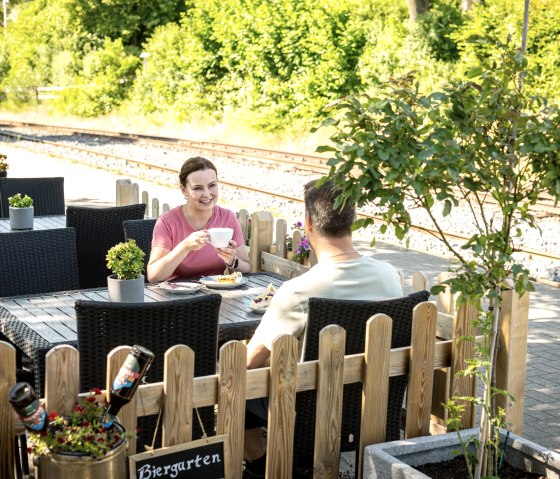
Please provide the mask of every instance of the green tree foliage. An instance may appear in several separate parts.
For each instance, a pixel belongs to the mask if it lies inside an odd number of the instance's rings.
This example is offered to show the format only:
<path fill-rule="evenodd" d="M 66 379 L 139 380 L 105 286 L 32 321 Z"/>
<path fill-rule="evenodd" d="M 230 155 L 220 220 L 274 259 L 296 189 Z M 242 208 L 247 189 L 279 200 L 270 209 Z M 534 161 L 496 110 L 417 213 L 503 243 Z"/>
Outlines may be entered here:
<path fill-rule="evenodd" d="M 461 80 L 450 82 L 441 90 L 434 89 L 427 95 L 421 94 L 412 75 L 382 84 L 374 97 L 348 97 L 335 106 L 340 110 L 323 124 L 334 129 L 330 144 L 318 150 L 332 153 L 329 175 L 342 190 L 338 205 L 350 198 L 359 205 L 372 204 L 379 208 L 378 214 L 386 223 L 380 228 L 383 233 L 390 224 L 399 240 L 403 238 L 411 227 L 410 209 L 419 207 L 430 220 L 438 238 L 445 244 L 457 261 L 454 277 L 448 281 L 452 293 L 460 293 L 459 302 L 470 304 L 480 311 L 474 325 L 484 334 L 484 341 L 476 344 L 477 354 L 466 369 L 464 375 L 476 375 L 484 385 L 483 398 L 470 398 L 481 407 L 478 465 L 475 477 L 498 477 L 496 459 L 499 445 L 494 428 L 503 427 L 503 416 L 492 399 L 508 393 L 495 388 L 493 372 L 495 363 L 502 290 L 514 289 L 519 294 L 532 289 L 527 270 L 517 262 L 514 254 L 522 225 L 537 226 L 530 208 L 544 192 L 560 200 L 560 110 L 543 99 L 532 95 L 520 87 L 519 77 L 527 65 L 526 57 L 510 46 L 502 45 L 497 38 L 488 37 L 485 45 L 497 54 L 475 63 Z M 471 237 L 463 244 L 457 246 L 445 230 L 445 218 L 461 205 L 466 206 L 462 213 L 471 227 Z M 358 220 L 356 227 L 371 225 L 374 219 Z M 497 205 L 491 210 L 484 200 L 491 197 Z M 431 291 L 435 294 L 445 288 L 438 286 Z M 466 398 L 455 398 L 461 404 Z M 488 461 L 481 459 L 488 452 Z"/>
<path fill-rule="evenodd" d="M 360 85 L 356 67 L 364 42 L 362 30 L 355 22 L 345 2 L 332 2 L 319 6 L 314 1 L 278 0 L 274 1 L 262 0 L 194 0 L 183 18 L 180 31 L 168 25 L 159 30 L 145 46 L 150 55 L 146 68 L 139 77 L 139 91 L 155 91 L 161 89 L 167 106 L 172 106 L 180 117 L 187 118 L 193 114 L 193 108 L 201 108 L 219 114 L 225 109 L 231 108 L 247 112 L 247 121 L 262 127 L 273 127 L 300 118 L 316 117 L 324 104 L 331 99 L 357 89 Z M 148 112 L 160 104 L 160 94 L 147 101 L 138 97 L 136 103 Z M 161 78 L 160 67 L 164 64 L 182 68 Z M 178 93 L 173 99 L 167 95 L 170 91 Z"/>
<path fill-rule="evenodd" d="M 121 39 L 124 45 L 139 45 L 151 36 L 157 26 L 171 22 L 177 22 L 180 17 L 180 12 L 185 9 L 185 2 L 174 0 L 160 0 L 156 1 L 144 0 L 73 0 L 68 2 L 68 11 L 73 17 L 78 19 L 85 31 L 102 38 Z"/>
<path fill-rule="evenodd" d="M 82 70 L 74 79 L 74 85 L 62 90 L 59 97 L 55 100 L 54 105 L 61 111 L 68 114 L 90 117 L 102 115 L 110 112 L 125 99 L 135 71 L 139 67 L 140 59 L 136 56 L 127 53 L 120 39 L 114 41 L 106 39 L 102 48 L 90 51 L 82 60 Z"/>
<path fill-rule="evenodd" d="M 51 105 L 61 110 L 90 116 L 119 108 L 137 114 L 157 113 L 175 116 L 178 120 L 235 118 L 237 122 L 269 130 L 308 126 L 324 116 L 323 107 L 338 98 L 368 90 L 388 78 L 414 71 L 421 85 L 437 85 L 461 75 L 467 66 L 477 59 L 491 56 L 493 48 L 466 41 L 474 36 L 506 39 L 508 33 L 520 31 L 523 3 L 506 0 L 484 0 L 466 14 L 460 13 L 458 0 L 431 0 L 429 10 L 410 21 L 406 2 L 391 0 L 328 0 L 321 2 L 310 0 L 165 0 L 158 2 L 139 0 L 33 0 L 13 5 L 8 27 L 0 39 L 0 99 L 23 104 L 37 101 L 36 88 L 48 86 L 74 87 Z M 549 0 L 532 0 L 531 25 L 528 48 L 530 85 L 534 93 L 557 99 L 560 88 L 560 2 Z M 100 64 L 108 68 L 108 75 L 101 73 Z M 116 80 L 119 85 L 107 85 L 108 80 Z M 150 56 L 140 62 L 142 51 Z"/>

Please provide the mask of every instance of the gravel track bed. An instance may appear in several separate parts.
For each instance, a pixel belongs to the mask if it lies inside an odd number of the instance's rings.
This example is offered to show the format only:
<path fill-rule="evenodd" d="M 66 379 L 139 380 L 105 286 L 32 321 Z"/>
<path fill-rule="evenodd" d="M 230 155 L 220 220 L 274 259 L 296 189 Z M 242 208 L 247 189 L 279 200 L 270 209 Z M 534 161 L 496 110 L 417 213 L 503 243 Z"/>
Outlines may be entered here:
<path fill-rule="evenodd" d="M 319 175 L 286 166 L 273 167 L 254 161 L 219 157 L 207 154 L 217 167 L 220 178 L 229 183 L 253 187 L 291 197 L 302 198 L 303 184 Z M 167 147 L 120 139 L 85 137 L 69 139 L 66 135 L 44 134 L 43 138 L 70 146 L 90 149 L 110 155 L 155 162 L 159 165 L 178 170 L 185 159 L 201 153 L 183 148 Z M 125 176 L 140 177 L 158 184 L 173 187 L 177 186 L 177 175 L 157 172 L 115 159 L 101 157 L 82 152 L 29 141 L 20 141 L 17 145 L 34 151 L 116 172 Z M 290 228 L 293 223 L 303 220 L 303 204 L 274 198 L 270 196 L 232 188 L 222 184 L 220 202 L 235 211 L 244 208 L 250 212 L 266 210 L 271 212 L 275 218 L 285 218 Z M 537 220 L 538 228 L 530 228 L 526 225 L 520 226 L 521 235 L 513 240 L 516 247 L 549 252 L 553 254 L 560 252 L 560 217 L 542 216 Z M 560 265 L 557 261 L 531 258 L 520 254 L 518 260 L 528 268 L 533 277 L 560 282 Z M 408 237 L 410 248 L 449 258 L 448 250 L 441 241 L 422 233 L 411 231 Z M 471 216 L 466 208 L 458 207 L 442 222 L 443 229 L 467 235 L 473 232 Z M 379 234 L 379 227 L 375 226 L 356 233 L 356 238 L 369 241 L 374 237 L 380 241 L 406 246 L 397 241 L 390 230 L 385 235 Z M 433 227 L 424 210 L 410 209 L 414 224 Z M 19 133 L 38 136 L 35 131 L 17 129 Z M 376 214 L 376 209 L 372 207 L 361 210 L 369 214 Z"/>

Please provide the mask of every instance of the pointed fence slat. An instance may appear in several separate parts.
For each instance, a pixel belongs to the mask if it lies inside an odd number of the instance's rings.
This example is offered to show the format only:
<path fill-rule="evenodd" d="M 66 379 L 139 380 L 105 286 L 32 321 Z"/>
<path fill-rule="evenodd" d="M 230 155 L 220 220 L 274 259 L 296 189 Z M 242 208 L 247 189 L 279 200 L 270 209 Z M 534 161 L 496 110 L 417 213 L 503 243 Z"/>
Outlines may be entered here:
<path fill-rule="evenodd" d="M 329 325 L 321 330 L 319 337 L 319 354 L 316 410 L 321 413 L 316 415 L 315 437 L 320 437 L 321 441 L 315 441 L 314 454 L 314 475 L 323 479 L 334 479 L 339 477 L 340 450 L 341 446 L 343 387 L 344 357 L 346 334 L 344 329 L 336 325 Z"/>
<path fill-rule="evenodd" d="M 468 337 L 474 338 L 476 331 L 472 321 L 478 316 L 478 312 L 477 308 L 471 305 L 461 305 L 457 312 L 453 326 L 453 361 L 450 373 L 451 388 L 450 393 L 450 397 L 457 397 L 474 396 L 476 392 L 476 379 L 474 375 L 465 376 L 457 373 L 467 368 L 467 361 L 473 358 L 475 353 L 474 340 L 466 339 Z M 462 424 L 466 427 L 474 427 L 476 418 L 475 405 L 470 401 L 461 401 L 465 408 L 460 414 Z"/>
<path fill-rule="evenodd" d="M 219 384 L 217 430 L 217 434 L 228 434 L 229 450 L 232 458 L 231 479 L 242 479 L 243 447 L 245 415 L 245 399 L 247 368 L 247 351 L 245 345 L 239 342 L 228 342 L 220 349 L 219 372 Z"/>
<path fill-rule="evenodd" d="M 392 330 L 392 320 L 389 316 L 382 314 L 377 314 L 368 320 L 366 327 L 365 350 L 364 356 L 365 368 L 363 388 L 362 411 L 359 454 L 358 452 L 358 461 L 357 478 L 361 479 L 363 464 L 363 450 L 367 445 L 385 442 L 386 434 L 389 387 L 389 377 Z"/>
<path fill-rule="evenodd" d="M 79 352 L 74 348 L 67 345 L 62 345 L 52 349 L 46 354 L 45 361 L 46 376 L 51 379 L 45 383 L 45 406 L 48 412 L 56 411 L 60 415 L 66 416 L 70 414 L 74 408 L 78 399 L 79 389 Z"/>
<path fill-rule="evenodd" d="M 271 479 L 291 479 L 293 459 L 292 455 L 293 447 L 293 433 L 295 425 L 295 401 L 297 378 L 297 358 L 298 346 L 296 337 L 283 335 L 277 338 L 273 342 L 271 354 L 268 430 L 275 432 L 267 436 L 266 478 Z"/>
<path fill-rule="evenodd" d="M 163 381 L 164 391 L 164 397 L 163 406 L 166 413 L 163 417 L 162 447 L 177 445 L 192 440 L 193 416 L 193 409 L 192 398 L 195 354 L 192 349 L 184 345 L 177 345 L 167 350 L 164 360 L 164 377 Z"/>
<path fill-rule="evenodd" d="M 12 345 L 6 342 L 0 341 L 0 381 L 0 398 L 5 398 L 0 400 L 0 477 L 7 479 L 14 479 L 15 474 L 14 465 L 14 433 L 15 423 L 13 410 L 7 399 L 8 391 L 16 382 L 16 350 Z"/>
<path fill-rule="evenodd" d="M 405 430 L 405 438 L 410 438 L 429 435 L 430 417 L 432 400 L 434 361 L 434 347 L 436 336 L 437 308 L 433 304 L 425 302 L 414 307 L 413 315 L 410 356 L 410 367 L 407 394 L 407 418 Z"/>

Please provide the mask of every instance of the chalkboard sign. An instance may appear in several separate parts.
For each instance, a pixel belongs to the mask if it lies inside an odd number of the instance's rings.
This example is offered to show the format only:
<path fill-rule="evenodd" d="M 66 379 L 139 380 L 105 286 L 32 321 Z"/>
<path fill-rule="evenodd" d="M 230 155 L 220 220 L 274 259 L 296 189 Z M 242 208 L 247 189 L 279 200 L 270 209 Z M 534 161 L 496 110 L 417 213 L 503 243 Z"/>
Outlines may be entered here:
<path fill-rule="evenodd" d="M 154 450 L 153 452 L 146 452 L 129 456 L 130 474 L 130 479 L 228 479 L 230 463 L 227 447 L 226 435 L 220 435 L 198 440 L 174 446 Z"/>

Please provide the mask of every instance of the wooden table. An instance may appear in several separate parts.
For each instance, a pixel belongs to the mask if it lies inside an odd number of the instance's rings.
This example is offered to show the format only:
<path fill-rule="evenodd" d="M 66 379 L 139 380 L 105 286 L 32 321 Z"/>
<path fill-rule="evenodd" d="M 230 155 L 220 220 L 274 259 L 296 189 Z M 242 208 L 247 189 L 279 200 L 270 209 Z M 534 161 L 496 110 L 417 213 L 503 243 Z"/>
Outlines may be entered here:
<path fill-rule="evenodd" d="M 33 230 L 42 230 L 60 228 L 66 228 L 66 215 L 57 215 L 55 216 L 34 216 Z M 33 231 L 31 230 L 12 230 L 10 227 L 10 222 L 9 218 L 2 218 L 0 221 L 0 233 L 7 233 L 15 231 Z"/>
<path fill-rule="evenodd" d="M 77 345 L 77 328 L 74 304 L 77 299 L 108 301 L 107 288 L 90 289 L 0 298 L 0 332 L 31 360 L 35 373 L 35 380 L 38 393 L 42 395 L 43 386 L 45 354 L 54 347 L 62 344 Z M 219 293 L 222 297 L 219 321 L 219 343 L 250 338 L 260 321 L 261 315 L 254 313 L 248 306 L 251 298 L 265 290 L 270 282 L 278 288 L 287 278 L 273 273 L 249 273 L 244 275 L 249 282 L 236 289 L 212 289 L 204 287 L 191 295 Z M 172 300 L 186 296 L 169 292 L 154 285 L 146 285 L 145 290 L 145 302 Z"/>

